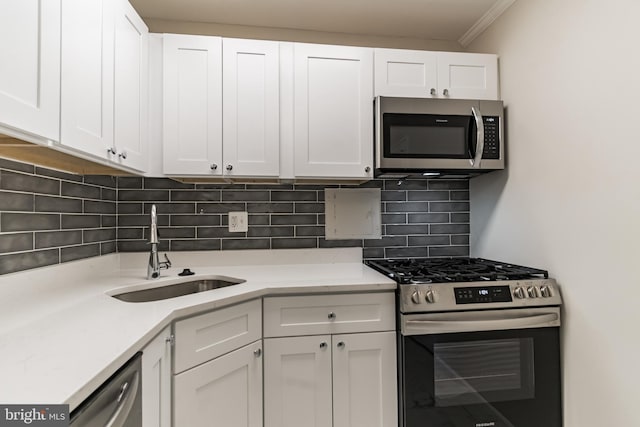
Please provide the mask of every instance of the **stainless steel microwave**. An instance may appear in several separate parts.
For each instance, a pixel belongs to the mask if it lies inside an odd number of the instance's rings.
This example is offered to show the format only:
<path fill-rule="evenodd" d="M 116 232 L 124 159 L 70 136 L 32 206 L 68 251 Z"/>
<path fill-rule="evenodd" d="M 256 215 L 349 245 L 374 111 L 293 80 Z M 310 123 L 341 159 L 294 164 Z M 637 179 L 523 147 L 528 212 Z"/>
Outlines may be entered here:
<path fill-rule="evenodd" d="M 484 172 L 505 169 L 504 140 L 504 110 L 503 101 L 434 99 L 386 97 L 380 96 L 375 98 L 375 176 L 380 177 L 397 178 L 422 176 L 427 177 L 439 176 L 444 177 L 473 176 Z"/>

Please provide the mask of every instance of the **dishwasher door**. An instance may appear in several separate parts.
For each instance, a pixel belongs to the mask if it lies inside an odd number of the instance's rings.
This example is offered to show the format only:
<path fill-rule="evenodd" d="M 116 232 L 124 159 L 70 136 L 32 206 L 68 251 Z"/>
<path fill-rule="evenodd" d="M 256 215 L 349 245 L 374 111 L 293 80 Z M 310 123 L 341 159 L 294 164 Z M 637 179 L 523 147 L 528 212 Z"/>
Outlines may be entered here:
<path fill-rule="evenodd" d="M 102 385 L 77 408 L 72 412 L 70 424 L 73 427 L 142 427 L 141 374 L 141 352 L 139 352 Z"/>

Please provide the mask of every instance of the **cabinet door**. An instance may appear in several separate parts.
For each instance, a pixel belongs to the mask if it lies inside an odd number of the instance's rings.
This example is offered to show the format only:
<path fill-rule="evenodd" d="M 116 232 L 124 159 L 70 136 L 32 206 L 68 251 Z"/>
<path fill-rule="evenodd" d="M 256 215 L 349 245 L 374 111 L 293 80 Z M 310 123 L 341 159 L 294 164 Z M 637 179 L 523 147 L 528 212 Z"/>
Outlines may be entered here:
<path fill-rule="evenodd" d="M 332 337 L 333 351 L 333 407 L 334 420 L 333 427 L 390 427 L 397 426 L 398 415 L 397 410 L 396 343 L 395 332 L 381 332 L 344 335 L 336 335 Z"/>
<path fill-rule="evenodd" d="M 240 427 L 262 427 L 262 375 L 261 340 L 247 346 L 175 376 L 174 391 L 174 402 L 175 426 L 186 427 L 202 427 L 214 425 Z"/>
<path fill-rule="evenodd" d="M 279 175 L 279 42 L 233 39 L 223 39 L 223 142 L 224 174 L 231 176 L 256 176 L 275 177 Z"/>
<path fill-rule="evenodd" d="M 439 96 L 460 99 L 481 99 L 498 100 L 498 81 L 497 56 L 490 54 L 479 54 L 438 52 L 438 72 Z"/>
<path fill-rule="evenodd" d="M 2 62 L 0 69 L 0 125 L 4 125 L 53 141 L 59 141 L 60 87 L 60 27 L 61 7 L 60 0 L 0 0 L 0 55 Z"/>
<path fill-rule="evenodd" d="M 372 178 L 373 140 L 373 49 L 353 47 L 304 44 L 294 44 L 294 100 L 295 112 L 294 125 L 295 147 L 295 177 L 350 178 Z"/>
<path fill-rule="evenodd" d="M 144 427 L 171 427 L 171 348 L 169 341 L 171 332 L 169 326 L 144 348 L 142 358 L 142 418 Z"/>
<path fill-rule="evenodd" d="M 136 169 L 144 172 L 148 169 L 147 148 L 148 116 L 148 28 L 127 0 L 118 0 L 116 7 L 115 25 L 114 98 L 114 136 L 117 154 L 111 156 L 113 160 L 124 166 Z"/>
<path fill-rule="evenodd" d="M 437 52 L 395 49 L 375 49 L 375 96 L 415 97 L 429 97 L 436 96 L 438 87 L 437 74 Z"/>
<path fill-rule="evenodd" d="M 257 340 L 262 336 L 262 320 L 261 299 L 256 300 L 220 309 L 175 322 L 175 373 L 181 372 Z"/>
<path fill-rule="evenodd" d="M 222 175 L 222 42 L 220 37 L 176 35 L 164 35 L 163 96 L 163 165 L 164 173 L 170 175 L 201 175 L 218 176 Z"/>
<path fill-rule="evenodd" d="M 303 337 L 273 338 L 264 340 L 265 362 L 265 427 L 332 427 L 331 340 L 330 336 Z"/>
<path fill-rule="evenodd" d="M 114 55 L 114 0 L 65 0 L 62 5 L 61 114 L 61 144 L 102 158 L 108 158 L 108 150 L 113 147 Z"/>
<path fill-rule="evenodd" d="M 393 291 L 379 293 L 362 293 L 343 295 L 317 295 L 274 297 L 264 298 L 264 337 L 275 337 L 320 334 L 328 334 L 395 330 L 395 299 Z"/>

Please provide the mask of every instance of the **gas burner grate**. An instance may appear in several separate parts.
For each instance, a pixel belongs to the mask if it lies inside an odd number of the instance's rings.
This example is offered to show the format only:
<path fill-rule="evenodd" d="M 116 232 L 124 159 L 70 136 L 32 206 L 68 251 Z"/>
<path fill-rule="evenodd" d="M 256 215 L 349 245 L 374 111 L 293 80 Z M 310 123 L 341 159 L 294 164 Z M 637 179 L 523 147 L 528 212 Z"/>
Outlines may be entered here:
<path fill-rule="evenodd" d="M 439 283 L 512 280 L 522 280 L 538 278 L 548 278 L 548 271 L 479 258 L 414 258 L 367 261 L 368 265 L 402 284 L 411 283 Z"/>

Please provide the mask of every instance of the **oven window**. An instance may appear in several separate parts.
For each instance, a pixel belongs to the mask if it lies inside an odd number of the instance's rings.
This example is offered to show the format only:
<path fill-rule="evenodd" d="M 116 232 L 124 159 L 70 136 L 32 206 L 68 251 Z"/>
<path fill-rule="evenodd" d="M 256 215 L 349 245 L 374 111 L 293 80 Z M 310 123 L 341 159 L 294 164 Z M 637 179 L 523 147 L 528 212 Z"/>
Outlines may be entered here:
<path fill-rule="evenodd" d="M 434 360 L 434 384 L 435 406 L 441 407 L 480 403 L 528 399 L 535 397 L 534 370 L 534 347 L 532 338 L 523 338 L 519 339 L 509 339 L 435 343 L 433 348 Z"/>

